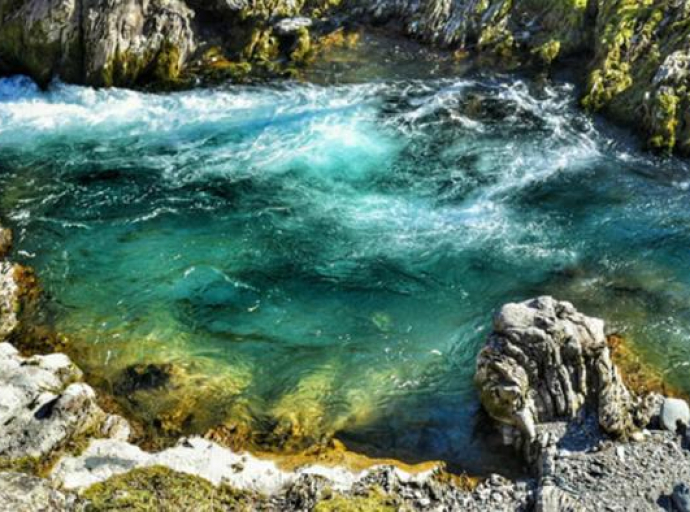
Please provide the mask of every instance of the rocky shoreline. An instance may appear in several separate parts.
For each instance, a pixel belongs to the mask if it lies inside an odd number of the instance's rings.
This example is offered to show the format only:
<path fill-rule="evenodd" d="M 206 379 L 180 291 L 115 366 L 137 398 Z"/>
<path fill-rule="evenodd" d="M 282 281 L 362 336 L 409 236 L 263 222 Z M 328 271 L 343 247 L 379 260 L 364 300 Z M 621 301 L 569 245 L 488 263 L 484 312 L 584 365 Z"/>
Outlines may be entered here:
<path fill-rule="evenodd" d="M 494 474 L 479 483 L 449 474 L 438 464 L 407 472 L 394 465 L 373 465 L 363 470 L 312 462 L 287 470 L 274 461 L 240 453 L 203 438 L 184 438 L 175 446 L 159 452 L 147 452 L 129 442 L 131 428 L 125 418 L 105 412 L 98 404 L 95 390 L 83 381 L 83 374 L 65 354 L 23 356 L 10 342 L 0 342 L 0 509 L 9 511 L 146 509 L 285 510 L 690 510 L 690 498 L 687 486 L 690 481 L 690 411 L 685 401 L 652 394 L 639 398 L 624 385 L 618 369 L 611 363 L 603 321 L 580 314 L 571 304 L 544 297 L 522 303 L 506 305 L 495 317 L 493 332 L 478 359 L 477 383 L 484 408 L 492 415 L 508 449 L 532 464 L 533 476 L 514 482 Z M 3 340 L 16 340 L 27 295 L 20 293 L 19 267 L 4 259 L 0 266 L 0 330 Z M 3 254 L 7 254 L 11 236 L 2 230 Z"/>
<path fill-rule="evenodd" d="M 97 86 L 140 87 L 153 84 L 157 89 L 192 87 L 202 82 L 233 81 L 299 76 L 301 69 L 315 59 L 324 47 L 354 43 L 356 27 L 377 25 L 453 52 L 459 59 L 470 53 L 490 63 L 514 68 L 559 69 L 575 56 L 583 60 L 583 107 L 638 129 L 652 150 L 690 154 L 690 123 L 687 119 L 690 51 L 686 42 L 690 25 L 690 3 L 686 0 L 425 0 L 421 1 L 401 0 L 242 0 L 203 2 L 195 0 L 110 1 L 100 0 L 4 0 L 0 2 L 0 75 L 25 74 L 44 86 L 57 77 L 67 82 Z"/>

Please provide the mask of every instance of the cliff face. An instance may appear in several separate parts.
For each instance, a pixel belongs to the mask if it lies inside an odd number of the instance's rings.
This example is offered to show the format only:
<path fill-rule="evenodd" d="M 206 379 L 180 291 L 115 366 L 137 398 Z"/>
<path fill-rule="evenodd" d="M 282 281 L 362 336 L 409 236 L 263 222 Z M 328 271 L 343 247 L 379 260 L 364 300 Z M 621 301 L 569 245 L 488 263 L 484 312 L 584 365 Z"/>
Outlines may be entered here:
<path fill-rule="evenodd" d="M 150 80 L 162 80 L 176 77 L 195 49 L 195 34 L 191 27 L 194 14 L 183 2 L 176 0 L 27 0 L 1 0 L 0 5 L 0 65 L 5 71 L 26 73 L 40 83 L 46 83 L 57 75 L 66 81 L 100 86 L 119 85 L 128 86 L 136 83 L 146 74 Z"/>
<path fill-rule="evenodd" d="M 586 72 L 588 76 L 583 104 L 589 111 L 601 111 L 620 122 L 640 127 L 650 147 L 659 150 L 675 150 L 685 155 L 690 154 L 690 123 L 687 94 L 690 71 L 690 3 L 686 0 L 418 0 L 375 0 L 362 9 L 378 20 L 400 19 L 406 31 L 427 41 L 446 46 L 471 46 L 480 52 L 489 52 L 504 57 L 512 56 L 546 66 L 558 63 L 559 59 L 579 54 L 592 54 L 592 61 Z"/>
<path fill-rule="evenodd" d="M 520 65 L 551 67 L 570 56 L 590 57 L 583 106 L 592 111 L 600 111 L 621 122 L 639 127 L 651 148 L 690 154 L 690 124 L 687 95 L 690 66 L 690 0 L 120 0 L 0 0 L 0 72 L 25 73 L 44 85 L 57 75 L 66 81 L 101 86 L 133 86 L 153 82 L 173 82 L 190 70 L 206 76 L 235 78 L 259 71 L 277 72 L 308 59 L 315 37 L 337 27 L 343 21 L 385 23 L 417 39 L 451 49 L 469 50 Z M 300 16 L 307 17 L 294 24 L 283 20 Z"/>

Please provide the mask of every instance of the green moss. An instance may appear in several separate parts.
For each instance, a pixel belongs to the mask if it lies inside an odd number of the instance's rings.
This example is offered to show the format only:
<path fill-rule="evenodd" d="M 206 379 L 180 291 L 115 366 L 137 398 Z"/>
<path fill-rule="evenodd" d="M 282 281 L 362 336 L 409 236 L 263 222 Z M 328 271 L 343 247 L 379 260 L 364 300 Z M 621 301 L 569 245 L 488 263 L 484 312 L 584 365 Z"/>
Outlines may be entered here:
<path fill-rule="evenodd" d="M 248 43 L 242 51 L 242 56 L 244 60 L 251 61 L 266 62 L 274 60 L 279 56 L 279 41 L 274 35 L 271 28 L 264 28 L 256 27 L 252 32 Z"/>
<path fill-rule="evenodd" d="M 651 148 L 658 151 L 672 151 L 676 145 L 676 135 L 679 124 L 680 108 L 681 99 L 671 90 L 665 90 L 656 95 L 652 109 L 654 119 L 651 121 L 652 133 L 648 142 Z"/>
<path fill-rule="evenodd" d="M 561 42 L 557 40 L 551 40 L 532 50 L 532 54 L 536 56 L 539 59 L 540 63 L 546 66 L 550 66 L 556 59 L 559 55 L 561 50 Z"/>
<path fill-rule="evenodd" d="M 374 491 L 366 496 L 347 496 L 340 494 L 334 494 L 320 502 L 314 507 L 314 512 L 394 512 L 400 509 L 399 505 L 396 500 L 380 491 Z"/>
<path fill-rule="evenodd" d="M 251 493 L 237 491 L 225 485 L 216 487 L 206 480 L 196 476 L 176 472 L 162 466 L 155 466 L 147 468 L 136 469 L 88 488 L 82 495 L 90 501 L 85 510 L 94 511 L 188 511 L 245 511 L 256 510 L 255 506 L 261 498 Z"/>
<path fill-rule="evenodd" d="M 604 109 L 619 96 L 634 86 L 634 73 L 633 64 L 639 59 L 644 57 L 644 50 L 649 44 L 652 34 L 663 16 L 658 9 L 652 7 L 652 0 L 613 0 L 602 4 L 600 9 L 596 43 L 597 47 L 595 65 L 589 79 L 588 90 L 583 100 L 584 107 L 592 111 L 598 111 Z"/>
<path fill-rule="evenodd" d="M 302 28 L 298 31 L 293 48 L 290 54 L 290 60 L 297 64 L 304 64 L 308 62 L 313 58 L 314 54 L 312 47 L 309 30 L 306 28 Z"/>
<path fill-rule="evenodd" d="M 23 457 L 18 459 L 0 458 L 0 472 L 7 471 L 24 473 L 36 475 L 41 474 L 42 463 L 40 459 L 32 457 Z"/>
<path fill-rule="evenodd" d="M 179 48 L 170 42 L 166 41 L 162 46 L 154 61 L 153 74 L 154 81 L 166 83 L 177 80 L 180 75 L 180 52 Z"/>

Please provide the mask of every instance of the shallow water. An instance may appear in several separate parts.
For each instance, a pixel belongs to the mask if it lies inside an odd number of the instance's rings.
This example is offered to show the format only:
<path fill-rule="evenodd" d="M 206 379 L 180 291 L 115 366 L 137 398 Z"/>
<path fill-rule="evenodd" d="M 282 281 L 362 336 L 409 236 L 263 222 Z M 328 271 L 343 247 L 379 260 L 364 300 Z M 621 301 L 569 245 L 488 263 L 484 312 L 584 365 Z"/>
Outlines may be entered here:
<path fill-rule="evenodd" d="M 16 257 L 35 267 L 51 297 L 57 328 L 70 337 L 78 362 L 114 386 L 123 368 L 137 362 L 175 363 L 183 376 L 163 391 L 132 401 L 132 409 L 147 421 L 166 411 L 187 407 L 194 412 L 183 425 L 185 432 L 201 431 L 222 421 L 246 422 L 273 442 L 284 440 L 286 430 L 309 441 L 331 433 L 366 451 L 413 460 L 443 459 L 468 472 L 511 471 L 517 464 L 487 444 L 472 381 L 475 357 L 488 332 L 492 312 L 505 302 L 547 293 L 570 300 L 585 312 L 605 317 L 614 328 L 626 332 L 653 362 L 662 366 L 673 383 L 689 391 L 690 205 L 687 200 L 688 170 L 681 161 L 655 159 L 638 151 L 623 135 L 578 113 L 573 87 L 565 83 L 537 86 L 513 76 L 484 76 L 455 79 L 402 80 L 319 86 L 301 84 L 204 90 L 162 95 L 116 90 L 100 91 L 57 84 L 44 94 L 24 78 L 0 80 L 0 212 L 17 233 Z"/>

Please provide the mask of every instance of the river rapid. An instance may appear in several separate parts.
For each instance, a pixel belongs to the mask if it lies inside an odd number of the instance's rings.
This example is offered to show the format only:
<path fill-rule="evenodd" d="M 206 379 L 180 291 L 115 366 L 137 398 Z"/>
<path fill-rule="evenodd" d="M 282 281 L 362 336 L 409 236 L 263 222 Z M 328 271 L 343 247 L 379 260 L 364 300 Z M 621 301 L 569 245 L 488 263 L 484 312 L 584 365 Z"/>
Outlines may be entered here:
<path fill-rule="evenodd" d="M 118 392 L 136 417 L 164 429 L 174 423 L 178 433 L 200 433 L 218 424 L 245 425 L 274 446 L 306 446 L 334 434 L 358 450 L 412 461 L 442 459 L 454 468 L 475 472 L 510 472 L 517 464 L 490 443 L 473 384 L 475 358 L 490 328 L 492 313 L 503 303 L 547 293 L 572 302 L 583 312 L 605 318 L 675 385 L 690 391 L 690 213 L 688 165 L 680 160 L 657 158 L 638 150 L 629 135 L 579 112 L 575 87 L 563 80 L 539 84 L 515 75 L 469 73 L 459 77 L 380 77 L 346 83 L 293 83 L 221 87 L 166 94 L 84 88 L 57 83 L 44 92 L 22 76 L 0 80 L 0 215 L 16 232 L 15 258 L 36 268 L 49 297 L 54 325 L 71 340 L 73 356 L 106 390 Z M 140 363 L 166 365 L 171 375 L 158 386 L 131 388 L 121 383 L 129 368 Z"/>

